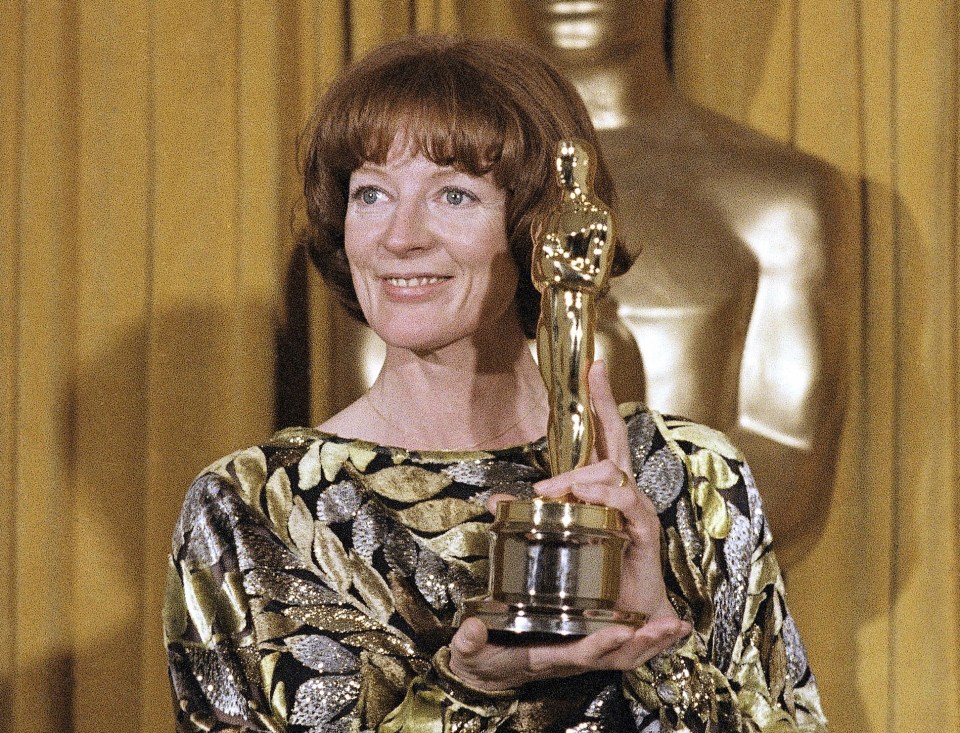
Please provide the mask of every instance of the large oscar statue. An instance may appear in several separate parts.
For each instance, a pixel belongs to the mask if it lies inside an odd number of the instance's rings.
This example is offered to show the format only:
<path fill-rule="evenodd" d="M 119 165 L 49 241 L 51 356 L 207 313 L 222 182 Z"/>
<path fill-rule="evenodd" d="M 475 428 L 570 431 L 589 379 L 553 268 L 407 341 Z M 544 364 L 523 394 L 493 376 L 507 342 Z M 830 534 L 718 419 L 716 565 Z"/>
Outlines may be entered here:
<path fill-rule="evenodd" d="M 601 303 L 596 352 L 608 362 L 615 396 L 621 401 L 639 400 L 662 413 L 683 416 L 725 432 L 748 458 L 771 521 L 780 562 L 794 560 L 814 541 L 828 512 L 843 414 L 845 283 L 838 252 L 858 240 L 842 177 L 829 165 L 686 99 L 673 81 L 664 51 L 667 0 L 593 0 L 589 3 L 527 0 L 516 4 L 524 31 L 579 89 L 598 131 L 600 144 L 621 201 L 630 203 L 618 209 L 618 239 L 634 254 L 643 247 L 630 272 L 611 280 L 610 293 Z M 745 44 L 740 67 L 714 73 L 744 87 L 746 101 L 764 77 L 764 60 L 777 51 L 767 47 L 779 3 L 739 3 L 743 15 L 733 21 Z M 689 26 L 699 18 L 688 4 L 673 2 L 673 22 Z M 725 32 L 716 27 L 697 31 L 704 36 Z M 460 3 L 467 18 L 477 4 Z"/>
<path fill-rule="evenodd" d="M 462 616 L 478 616 L 498 638 L 515 634 L 543 636 L 569 636 L 589 634 L 610 623 L 641 625 L 643 615 L 616 610 L 622 554 L 626 539 L 624 518 L 618 510 L 571 501 L 501 501 L 491 532 L 489 597 L 467 600 Z M 549 392 L 550 410 L 547 436 L 551 474 L 556 475 L 588 463 L 593 446 L 594 432 L 587 376 L 593 358 L 596 300 L 607 287 L 614 246 L 613 218 L 603 203 L 591 198 L 593 152 L 585 142 L 565 141 L 559 143 L 556 160 L 558 181 L 562 195 L 559 204 L 544 221 L 535 224 L 532 278 L 542 297 L 537 336 L 537 349 L 541 373 Z"/>

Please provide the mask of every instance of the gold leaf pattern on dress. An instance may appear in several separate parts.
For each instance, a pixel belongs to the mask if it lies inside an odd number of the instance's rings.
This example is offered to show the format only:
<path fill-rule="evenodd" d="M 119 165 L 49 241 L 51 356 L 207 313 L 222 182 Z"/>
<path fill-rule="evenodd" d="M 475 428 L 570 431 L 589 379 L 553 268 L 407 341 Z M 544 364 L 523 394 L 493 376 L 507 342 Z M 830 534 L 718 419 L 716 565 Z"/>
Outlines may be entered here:
<path fill-rule="evenodd" d="M 386 625 L 393 613 L 395 605 L 392 593 L 384 578 L 355 553 L 351 553 L 350 562 L 352 567 L 353 583 L 363 600 L 375 614 L 376 618 Z"/>
<path fill-rule="evenodd" d="M 467 522 L 436 537 L 424 540 L 424 543 L 441 557 L 446 558 L 459 558 L 484 556 L 488 553 L 489 543 L 489 525 L 481 522 Z"/>
<path fill-rule="evenodd" d="M 224 576 L 220 591 L 217 595 L 217 619 L 221 629 L 230 634 L 236 634 L 244 629 L 249 609 L 243 586 L 243 580 L 241 574 L 235 571 L 228 571 Z"/>
<path fill-rule="evenodd" d="M 260 494 L 265 483 L 267 470 L 266 458 L 262 450 L 258 446 L 236 454 L 232 462 L 233 467 L 240 485 L 239 492 L 245 503 L 259 511 L 260 507 Z"/>
<path fill-rule="evenodd" d="M 778 636 L 774 638 L 772 647 L 770 653 L 767 676 L 770 694 L 773 699 L 779 699 L 783 693 L 786 683 L 786 654 L 782 638 Z"/>
<path fill-rule="evenodd" d="M 278 613 L 264 611 L 253 615 L 254 626 L 257 637 L 261 642 L 265 642 L 283 637 L 299 629 L 300 625 L 297 619 Z"/>
<path fill-rule="evenodd" d="M 352 465 L 359 471 L 364 472 L 369 464 L 377 455 L 376 451 L 372 449 L 373 444 L 368 443 L 361 441 L 356 441 L 348 444 L 349 459 Z"/>
<path fill-rule="evenodd" d="M 720 454 L 706 450 L 698 450 L 689 456 L 688 461 L 691 472 L 695 477 L 704 479 L 718 490 L 730 489 L 740 480 L 738 476 Z"/>
<path fill-rule="evenodd" d="M 493 453 L 481 450 L 463 451 L 419 451 L 417 455 L 417 462 L 426 463 L 447 463 L 472 462 L 480 460 L 487 460 L 495 457 Z"/>
<path fill-rule="evenodd" d="M 668 424 L 672 439 L 685 441 L 704 449 L 715 452 L 731 460 L 743 462 L 743 455 L 730 441 L 725 434 L 702 424 L 683 421 L 670 421 Z"/>
<path fill-rule="evenodd" d="M 411 657 L 416 656 L 418 650 L 406 639 L 402 639 L 396 635 L 378 631 L 366 631 L 347 636 L 343 639 L 343 643 L 358 647 L 374 653 L 405 657 Z"/>
<path fill-rule="evenodd" d="M 324 478 L 328 481 L 333 481 L 343 465 L 349 456 L 349 449 L 346 445 L 339 443 L 328 441 L 324 442 L 320 450 L 320 460 Z"/>
<path fill-rule="evenodd" d="M 480 516 L 486 511 L 484 506 L 474 502 L 452 497 L 441 498 L 422 502 L 397 512 L 397 516 L 404 525 L 419 532 L 436 533 L 446 531 L 462 523 Z"/>
<path fill-rule="evenodd" d="M 405 688 L 408 680 L 408 674 L 407 667 L 399 662 L 394 656 L 381 654 L 374 652 L 362 651 L 362 658 L 367 662 L 377 667 L 394 688 L 400 689 Z"/>
<path fill-rule="evenodd" d="M 352 575 L 349 557 L 341 541 L 331 529 L 324 523 L 316 522 L 314 526 L 314 541 L 313 548 L 314 556 L 319 566 L 329 579 L 331 584 L 341 593 L 346 593 L 352 582 Z"/>
<path fill-rule="evenodd" d="M 368 662 L 369 653 L 363 652 L 364 663 L 361 672 L 361 686 L 359 708 L 364 711 L 363 728 L 371 730 L 375 730 L 377 726 L 396 706 L 400 700 L 399 692 L 403 689 L 394 686 L 381 669 Z"/>
<path fill-rule="evenodd" d="M 417 637 L 433 639 L 442 638 L 445 633 L 446 627 L 438 620 L 425 600 L 407 576 L 392 570 L 389 575 L 389 584 L 394 597 L 396 609 Z"/>
<path fill-rule="evenodd" d="M 461 567 L 472 577 L 482 584 L 486 583 L 489 576 L 489 559 L 485 558 L 469 561 L 462 560 L 455 558 L 450 558 L 449 561 L 452 566 L 457 566 Z"/>
<path fill-rule="evenodd" d="M 307 451 L 301 458 L 298 464 L 298 488 L 301 490 L 309 490 L 319 484 L 323 476 L 320 455 L 321 441 L 314 441 L 310 445 Z"/>
<path fill-rule="evenodd" d="M 312 565 L 312 548 L 315 531 L 314 526 L 314 520 L 306 504 L 298 494 L 294 498 L 288 521 L 288 530 L 290 538 L 302 558 Z"/>
<path fill-rule="evenodd" d="M 359 611 L 353 608 L 341 606 L 299 606 L 285 609 L 283 614 L 299 622 L 312 626 L 320 630 L 335 633 L 347 633 L 368 630 L 382 629 L 383 625 Z"/>
<path fill-rule="evenodd" d="M 309 580 L 289 573 L 262 568 L 257 568 L 246 574 L 244 586 L 248 594 L 252 594 L 251 605 L 269 600 L 289 605 L 312 605 L 335 604 L 340 601 L 338 594 L 315 579 Z"/>
<path fill-rule="evenodd" d="M 405 502 L 417 502 L 431 498 L 451 483 L 451 479 L 441 474 L 437 474 L 419 466 L 403 465 L 385 468 L 367 477 L 366 482 L 367 488 L 380 495 L 393 500 Z"/>
<path fill-rule="evenodd" d="M 686 459 L 692 476 L 691 495 L 695 504 L 701 509 L 702 519 L 707 535 L 715 539 L 724 539 L 730 531 L 732 521 L 725 500 L 718 490 L 734 486 L 738 479 L 724 459 L 713 451 L 698 450 Z"/>
<path fill-rule="evenodd" d="M 263 655 L 260 665 L 260 673 L 263 686 L 269 697 L 269 692 L 272 687 L 272 683 L 275 669 L 281 655 L 277 651 Z"/>
<path fill-rule="evenodd" d="M 636 405 L 624 411 L 635 475 L 647 479 L 644 492 L 655 498 L 664 528 L 664 572 L 672 603 L 697 631 L 657 669 L 680 674 L 666 681 L 651 667 L 598 679 L 596 691 L 584 691 L 583 700 L 552 706 L 549 685 L 519 706 L 514 696 L 479 695 L 456 680 L 442 656 L 453 632 L 450 618 L 465 596 L 482 593 L 487 569 L 487 518 L 482 511 L 484 496 L 499 489 L 522 494 L 543 471 L 544 442 L 498 451 L 466 454 L 406 452 L 302 429 L 281 432 L 273 442 L 218 461 L 211 473 L 203 474 L 192 487 L 175 533 L 164 614 L 178 731 L 224 733 L 245 730 L 355 733 L 363 728 L 380 733 L 491 733 L 495 730 L 540 733 L 544 730 L 705 731 L 823 732 L 823 714 L 797 630 L 784 605 L 783 585 L 751 477 L 724 436 L 683 421 L 669 421 Z M 222 680 L 224 693 L 200 691 L 210 679 Z"/>
<path fill-rule="evenodd" d="M 288 475 L 283 468 L 278 468 L 270 477 L 266 485 L 266 494 L 269 517 L 278 535 L 289 543 L 288 522 L 292 506 L 292 491 Z"/>
<path fill-rule="evenodd" d="M 769 689 L 763 674 L 758 651 L 752 644 L 745 651 L 733 678 L 741 687 L 738 693 L 738 704 L 757 725 L 763 733 L 792 733 L 797 730 L 786 711 L 779 707 L 774 707 L 775 700 L 771 699 Z"/>
<path fill-rule="evenodd" d="M 215 461 L 205 468 L 199 475 L 210 474 L 214 474 L 227 479 L 232 479 L 232 477 L 227 469 L 228 465 L 234 460 L 238 453 L 232 453 Z"/>
<path fill-rule="evenodd" d="M 182 581 L 172 558 L 169 557 L 163 609 L 162 613 L 163 619 L 165 642 L 182 639 L 187 628 L 188 622 L 188 613 L 184 597 L 184 590 Z"/>
<path fill-rule="evenodd" d="M 778 595 L 784 595 L 784 589 L 778 563 L 772 553 L 768 552 L 763 554 L 760 558 L 756 558 L 752 565 L 748 588 L 748 594 L 744 614 L 745 618 L 755 622 L 761 605 L 768 597 L 771 585 Z"/>
<path fill-rule="evenodd" d="M 794 688 L 794 704 L 796 709 L 804 711 L 809 718 L 823 720 L 825 719 L 820 698 L 817 692 L 817 688 L 808 684 L 798 688 Z"/>
<path fill-rule="evenodd" d="M 217 587 L 209 570 L 205 568 L 199 568 L 193 573 L 185 564 L 181 568 L 185 603 L 190 620 L 204 644 L 208 644 L 212 641 L 213 628 L 216 617 L 216 601 Z"/>
<path fill-rule="evenodd" d="M 301 426 L 293 426 L 282 429 L 274 434 L 271 440 L 270 444 L 285 447 L 302 447 L 307 444 L 316 440 L 319 434 L 315 429 Z"/>
<path fill-rule="evenodd" d="M 378 733 L 451 733 L 455 730 L 452 725 L 453 714 L 452 701 L 442 690 L 424 685 L 416 686 L 416 680 L 410 689 L 412 694 L 408 694 L 397 708 L 392 711 L 377 729 Z M 494 727 L 481 727 L 475 726 L 463 729 L 472 733 L 493 733 Z"/>
<path fill-rule="evenodd" d="M 285 682 L 282 680 L 277 682 L 271 697 L 271 707 L 275 715 L 282 720 L 287 720 L 288 713 Z"/>
<path fill-rule="evenodd" d="M 701 510 L 703 524 L 707 534 L 714 539 L 722 539 L 727 536 L 731 525 L 731 520 L 724 500 L 717 490 L 707 482 L 695 484 L 691 491 L 693 501 Z"/>

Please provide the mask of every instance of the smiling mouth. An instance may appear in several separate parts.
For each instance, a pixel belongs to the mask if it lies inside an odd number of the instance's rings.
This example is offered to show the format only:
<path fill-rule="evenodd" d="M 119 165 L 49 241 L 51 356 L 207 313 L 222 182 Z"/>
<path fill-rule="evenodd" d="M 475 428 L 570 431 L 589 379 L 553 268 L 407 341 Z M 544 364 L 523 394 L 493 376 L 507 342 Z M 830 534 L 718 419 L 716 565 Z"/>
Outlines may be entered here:
<path fill-rule="evenodd" d="M 428 285 L 437 284 L 446 280 L 450 279 L 450 277 L 444 276 L 422 276 L 418 277 L 403 278 L 399 277 L 389 277 L 385 279 L 389 284 L 398 287 L 420 287 Z"/>

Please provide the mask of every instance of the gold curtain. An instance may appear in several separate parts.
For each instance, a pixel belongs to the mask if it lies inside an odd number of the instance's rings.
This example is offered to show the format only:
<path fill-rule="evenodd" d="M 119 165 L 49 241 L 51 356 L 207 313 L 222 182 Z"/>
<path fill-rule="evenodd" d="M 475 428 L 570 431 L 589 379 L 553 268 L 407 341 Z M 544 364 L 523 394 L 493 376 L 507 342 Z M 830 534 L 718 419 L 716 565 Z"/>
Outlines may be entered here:
<path fill-rule="evenodd" d="M 0 11 L 0 237 L 0 493 L 0 732 L 171 731 L 172 722 L 158 614 L 171 528 L 188 481 L 209 460 L 270 434 L 276 418 L 277 344 L 286 342 L 280 323 L 292 290 L 312 295 L 311 339 L 320 364 L 310 384 L 317 413 L 325 410 L 326 299 L 318 288 L 305 290 L 303 263 L 292 259 L 291 215 L 298 185 L 293 151 L 313 99 L 344 61 L 390 37 L 416 30 L 450 29 L 451 7 L 428 0 L 386 3 L 363 0 L 246 0 L 242 3 L 52 0 L 6 3 Z"/>
<path fill-rule="evenodd" d="M 304 413 L 284 390 L 289 381 L 311 395 L 314 422 L 327 412 L 327 303 L 292 252 L 291 215 L 298 189 L 293 150 L 311 101 L 343 63 L 385 39 L 412 31 L 453 30 L 457 25 L 452 0 L 252 0 L 241 3 L 24 1 L 5 4 L 0 21 L 0 670 L 0 731 L 169 731 L 171 719 L 158 613 L 171 527 L 188 480 L 207 461 L 268 435 L 277 419 Z M 692 98 L 830 162 L 845 173 L 861 213 L 861 233 L 835 265 L 850 274 L 850 408 L 838 480 L 825 529 L 808 555 L 793 565 L 788 586 L 834 725 L 840 733 L 960 729 L 960 500 L 960 340 L 960 279 L 958 7 L 948 0 L 674 0 L 677 81 Z M 461 3 L 464 29 L 515 35 L 508 0 Z M 315 368 L 308 378 L 282 323 L 305 310 L 308 298 L 310 317 L 293 321 L 309 331 Z"/>
<path fill-rule="evenodd" d="M 677 0 L 675 21 L 677 82 L 694 99 L 831 163 L 845 174 L 861 217 L 859 239 L 850 241 L 834 266 L 848 274 L 850 400 L 839 471 L 825 529 L 811 552 L 791 568 L 787 586 L 836 732 L 960 730 L 960 317 L 959 189 L 960 9 L 953 0 L 783 0 L 771 3 L 740 0 Z"/>

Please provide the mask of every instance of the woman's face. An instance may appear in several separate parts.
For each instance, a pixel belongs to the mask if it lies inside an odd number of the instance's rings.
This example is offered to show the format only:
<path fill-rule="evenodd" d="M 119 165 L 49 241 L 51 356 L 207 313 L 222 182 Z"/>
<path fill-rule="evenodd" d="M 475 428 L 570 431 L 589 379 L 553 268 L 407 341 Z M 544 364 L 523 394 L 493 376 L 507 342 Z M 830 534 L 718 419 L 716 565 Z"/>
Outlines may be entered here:
<path fill-rule="evenodd" d="M 345 225 L 345 247 L 358 300 L 370 326 L 387 344 L 421 353 L 439 350 L 446 346 L 512 328 L 521 329 L 514 305 L 518 273 L 510 253 L 505 228 L 506 196 L 489 175 L 478 177 L 430 161 L 395 145 L 384 165 L 365 163 L 351 174 Z"/>

